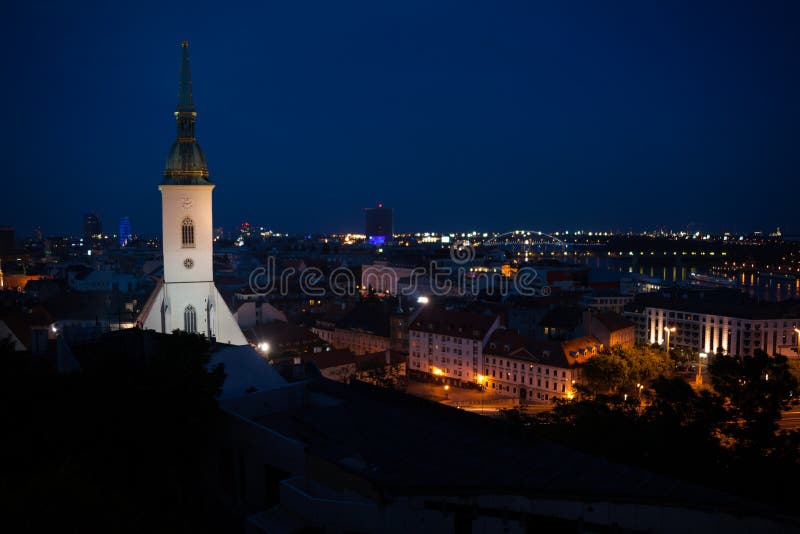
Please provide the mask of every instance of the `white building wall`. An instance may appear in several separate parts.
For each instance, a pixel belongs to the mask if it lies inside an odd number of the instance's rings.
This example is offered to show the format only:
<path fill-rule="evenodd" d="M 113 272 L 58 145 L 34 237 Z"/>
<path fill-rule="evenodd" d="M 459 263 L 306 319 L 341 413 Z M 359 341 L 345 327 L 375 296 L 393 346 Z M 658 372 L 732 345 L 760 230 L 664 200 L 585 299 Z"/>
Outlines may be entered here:
<path fill-rule="evenodd" d="M 670 346 L 679 346 L 688 348 L 694 351 L 714 354 L 721 350 L 724 354 L 745 355 L 752 355 L 757 348 L 771 354 L 781 354 L 797 357 L 797 335 L 794 331 L 795 326 L 800 325 L 800 318 L 752 319 L 718 315 L 679 311 L 660 308 L 645 308 L 645 322 L 637 321 L 637 339 L 645 338 L 652 343 L 665 344 L 666 340 L 664 326 L 675 327 L 676 331 L 670 335 Z M 647 332 L 642 335 L 641 328 L 647 324 Z M 634 319 L 632 314 L 625 314 Z"/>
<path fill-rule="evenodd" d="M 452 381 L 458 381 L 479 384 L 479 377 L 485 376 L 483 353 L 484 347 L 489 338 L 499 325 L 499 317 L 489 329 L 484 339 L 480 340 L 436 333 L 422 330 L 409 330 L 409 372 L 420 372 Z"/>
<path fill-rule="evenodd" d="M 159 185 L 162 196 L 162 243 L 164 259 L 164 283 L 182 282 L 213 282 L 213 242 L 212 195 L 213 185 Z M 182 242 L 182 230 L 183 220 L 188 217 L 194 222 L 194 247 L 183 247 Z M 191 259 L 194 265 L 187 269 L 184 264 L 186 259 Z"/>

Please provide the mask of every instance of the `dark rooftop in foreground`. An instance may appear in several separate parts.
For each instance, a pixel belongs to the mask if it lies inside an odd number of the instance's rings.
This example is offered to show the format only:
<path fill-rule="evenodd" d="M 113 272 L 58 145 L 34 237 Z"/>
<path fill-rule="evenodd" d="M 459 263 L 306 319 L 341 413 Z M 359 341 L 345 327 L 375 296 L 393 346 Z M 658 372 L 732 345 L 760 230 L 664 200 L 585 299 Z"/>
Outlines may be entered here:
<path fill-rule="evenodd" d="M 766 509 L 721 492 L 588 455 L 544 440 L 522 437 L 506 423 L 392 391 L 377 388 L 358 382 L 346 385 L 319 379 L 308 384 L 309 397 L 306 406 L 257 418 L 257 422 L 286 436 L 307 443 L 308 453 L 335 464 L 345 471 L 369 481 L 374 490 L 384 495 L 407 495 L 438 491 L 461 494 L 509 493 L 558 498 L 667 504 L 765 513 Z M 440 450 L 432 444 L 448 444 Z"/>

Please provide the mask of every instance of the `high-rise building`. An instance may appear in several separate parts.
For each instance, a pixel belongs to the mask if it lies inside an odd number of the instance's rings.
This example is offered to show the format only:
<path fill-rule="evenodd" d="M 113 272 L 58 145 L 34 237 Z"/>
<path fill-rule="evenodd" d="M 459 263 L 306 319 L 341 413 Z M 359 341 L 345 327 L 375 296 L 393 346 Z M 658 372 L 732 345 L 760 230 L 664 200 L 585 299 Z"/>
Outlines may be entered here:
<path fill-rule="evenodd" d="M 119 223 L 119 231 L 118 235 L 119 243 L 120 247 L 123 247 L 130 243 L 132 236 L 132 228 L 131 223 L 129 217 L 121 217 Z"/>
<path fill-rule="evenodd" d="M 393 213 L 392 209 L 383 207 L 383 204 L 378 204 L 378 208 L 365 208 L 365 233 L 370 243 L 379 245 L 392 239 L 393 233 Z"/>
<path fill-rule="evenodd" d="M 14 230 L 13 226 L 0 226 L 0 256 L 11 254 L 13 253 L 15 246 L 15 237 Z"/>
<path fill-rule="evenodd" d="M 145 305 L 137 321 L 143 328 L 168 333 L 176 329 L 203 334 L 220 342 L 235 345 L 246 345 L 247 341 L 223 298 L 215 286 L 213 276 L 212 205 L 212 191 L 215 186 L 210 180 L 205 157 L 195 137 L 195 123 L 197 114 L 194 107 L 189 63 L 188 42 L 182 42 L 182 60 L 177 110 L 175 116 L 177 123 L 177 138 L 171 147 L 159 189 L 162 196 L 162 217 L 164 274 L 162 279 Z"/>
<path fill-rule="evenodd" d="M 84 228 L 83 237 L 86 242 L 90 241 L 97 236 L 102 235 L 102 225 L 99 216 L 93 212 L 84 214 Z"/>

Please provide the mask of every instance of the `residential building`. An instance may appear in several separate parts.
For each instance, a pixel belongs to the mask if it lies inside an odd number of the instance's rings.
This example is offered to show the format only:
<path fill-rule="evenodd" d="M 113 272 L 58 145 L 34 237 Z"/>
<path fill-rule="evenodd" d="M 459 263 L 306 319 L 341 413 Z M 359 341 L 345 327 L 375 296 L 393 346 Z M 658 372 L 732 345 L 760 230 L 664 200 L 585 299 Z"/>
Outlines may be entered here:
<path fill-rule="evenodd" d="M 327 379 L 339 382 L 347 382 L 356 375 L 357 369 L 357 357 L 350 349 L 335 349 L 333 350 L 324 351 L 313 353 L 307 353 L 300 356 L 301 362 L 305 364 L 311 362 L 318 368 L 322 376 Z"/>
<path fill-rule="evenodd" d="M 596 289 L 587 294 L 583 298 L 583 303 L 586 308 L 597 311 L 608 311 L 622 314 L 626 305 L 633 301 L 633 295 L 623 294 L 620 291 L 611 289 Z"/>
<path fill-rule="evenodd" d="M 490 338 L 484 350 L 483 360 L 485 373 L 482 382 L 488 392 L 504 396 L 518 397 L 521 402 L 546 402 L 562 397 L 571 398 L 574 394 L 574 385 L 580 381 L 580 365 L 603 349 L 603 345 L 596 337 L 586 336 L 564 341 L 554 341 L 538 340 L 521 336 L 515 332 L 506 330 L 497 330 Z"/>
<path fill-rule="evenodd" d="M 424 378 L 431 378 L 458 385 L 474 384 L 479 385 L 484 374 L 483 349 L 490 336 L 500 326 L 500 319 L 498 315 L 482 314 L 458 310 L 449 310 L 432 307 L 425 307 L 409 328 L 409 375 Z"/>
<path fill-rule="evenodd" d="M 635 326 L 633 322 L 619 314 L 611 311 L 603 311 L 599 312 L 588 310 L 584 312 L 584 326 L 587 334 L 595 337 L 606 347 L 618 346 L 627 347 L 631 347 L 636 343 Z"/>
<path fill-rule="evenodd" d="M 336 323 L 333 336 L 333 347 L 339 349 L 350 349 L 357 355 L 387 350 L 390 346 L 390 319 L 391 315 L 390 302 L 369 300 L 361 303 L 352 310 L 341 320 Z"/>
<path fill-rule="evenodd" d="M 298 354 L 319 352 L 328 348 L 328 344 L 323 341 L 309 329 L 289 323 L 280 321 L 273 321 L 268 323 L 255 325 L 251 328 L 243 330 L 248 342 L 253 346 L 271 354 L 293 353 Z"/>

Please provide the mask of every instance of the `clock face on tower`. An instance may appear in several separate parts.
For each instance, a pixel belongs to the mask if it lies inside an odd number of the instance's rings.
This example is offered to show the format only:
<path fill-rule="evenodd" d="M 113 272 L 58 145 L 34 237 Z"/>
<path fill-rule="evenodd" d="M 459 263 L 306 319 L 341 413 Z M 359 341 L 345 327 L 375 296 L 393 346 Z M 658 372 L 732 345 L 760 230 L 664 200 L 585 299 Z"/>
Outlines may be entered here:
<path fill-rule="evenodd" d="M 192 259 L 190 258 L 186 258 L 183 262 L 183 264 L 186 269 L 190 269 L 193 267 L 194 263 Z"/>
<path fill-rule="evenodd" d="M 180 198 L 180 203 L 181 207 L 185 210 L 189 210 L 192 206 L 193 202 L 191 198 L 187 196 Z"/>

